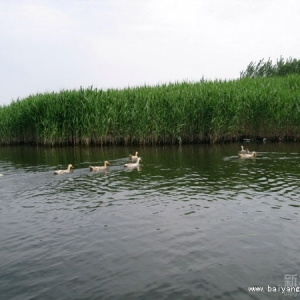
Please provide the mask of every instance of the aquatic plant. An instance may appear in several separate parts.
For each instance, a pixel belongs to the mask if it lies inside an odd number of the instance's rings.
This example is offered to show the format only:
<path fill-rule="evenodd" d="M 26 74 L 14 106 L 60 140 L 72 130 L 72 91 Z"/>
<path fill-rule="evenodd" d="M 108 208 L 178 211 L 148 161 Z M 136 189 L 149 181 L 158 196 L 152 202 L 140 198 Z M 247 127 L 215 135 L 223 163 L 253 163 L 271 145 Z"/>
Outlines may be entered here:
<path fill-rule="evenodd" d="M 1 145 L 10 144 L 60 145 L 114 145 L 199 143 L 231 141 L 241 138 L 267 138 L 297 139 L 300 135 L 300 75 L 294 75 L 285 77 L 245 78 L 226 81 L 217 80 L 209 81 L 203 79 L 198 82 L 191 83 L 187 82 L 165 84 L 154 86 L 142 86 L 133 88 L 101 90 L 91 87 L 86 89 L 72 90 L 32 95 L 22 100 L 18 99 L 9 105 L 0 107 L 0 141 Z"/>
<path fill-rule="evenodd" d="M 291 58 L 291 57 L 285 60 L 282 56 L 274 64 L 270 58 L 265 62 L 263 58 L 257 63 L 252 62 L 247 66 L 246 70 L 240 72 L 240 78 L 251 77 L 268 77 L 281 76 L 285 76 L 293 74 L 297 74 L 300 75 L 300 60 L 295 59 Z"/>

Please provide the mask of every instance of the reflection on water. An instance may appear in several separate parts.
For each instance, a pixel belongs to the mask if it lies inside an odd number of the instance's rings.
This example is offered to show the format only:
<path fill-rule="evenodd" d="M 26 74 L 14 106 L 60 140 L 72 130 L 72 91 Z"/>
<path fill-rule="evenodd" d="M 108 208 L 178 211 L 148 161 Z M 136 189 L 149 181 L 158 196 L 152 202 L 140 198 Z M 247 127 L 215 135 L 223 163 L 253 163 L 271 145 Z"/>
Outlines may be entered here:
<path fill-rule="evenodd" d="M 284 274 L 300 274 L 300 260 L 297 255 L 300 244 L 298 237 L 300 200 L 300 181 L 299 177 L 300 157 L 297 144 L 250 144 L 251 150 L 258 151 L 257 159 L 239 159 L 237 155 L 241 145 L 235 145 L 129 148 L 118 147 L 90 148 L 28 148 L 24 147 L 0 148 L 0 173 L 5 174 L 0 179 L 0 268 L 0 293 L 4 299 L 200 299 L 261 299 L 261 294 L 247 291 L 249 286 L 261 286 L 265 288 L 264 299 L 282 299 L 282 295 L 267 293 L 267 286 L 285 286 Z M 140 153 L 142 160 L 140 168 L 126 169 L 123 164 L 129 162 L 128 155 L 136 151 Z M 89 172 L 89 165 L 102 165 L 106 159 L 111 163 L 106 171 Z M 73 173 L 55 176 L 52 171 L 65 168 L 70 162 L 75 168 Z"/>

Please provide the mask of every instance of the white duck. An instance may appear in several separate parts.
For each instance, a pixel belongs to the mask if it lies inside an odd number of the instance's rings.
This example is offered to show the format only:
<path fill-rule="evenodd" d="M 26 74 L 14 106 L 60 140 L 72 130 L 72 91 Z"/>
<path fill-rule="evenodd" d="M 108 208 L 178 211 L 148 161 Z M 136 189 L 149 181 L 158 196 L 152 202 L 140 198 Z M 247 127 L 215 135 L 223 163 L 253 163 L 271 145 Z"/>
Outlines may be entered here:
<path fill-rule="evenodd" d="M 258 155 L 257 154 L 254 150 L 252 153 L 238 153 L 239 157 L 242 158 L 254 158 Z"/>
<path fill-rule="evenodd" d="M 139 163 L 142 159 L 139 157 L 138 157 L 136 162 L 134 163 L 130 163 L 124 164 L 124 167 L 131 168 L 139 167 Z"/>
<path fill-rule="evenodd" d="M 105 161 L 103 166 L 92 166 L 88 167 L 90 168 L 90 171 L 94 171 L 105 170 L 107 169 L 107 165 L 111 164 L 107 161 Z"/>
<path fill-rule="evenodd" d="M 241 152 L 240 150 L 239 154 L 248 154 L 249 152 L 248 148 L 246 149 L 243 148 L 243 146 L 241 146 Z"/>
<path fill-rule="evenodd" d="M 67 169 L 65 170 L 58 170 L 53 173 L 56 175 L 57 175 L 69 173 L 72 171 L 70 170 L 75 168 L 71 165 L 73 164 L 69 164 Z"/>
<path fill-rule="evenodd" d="M 137 160 L 138 158 L 138 153 L 136 150 L 135 155 L 129 154 L 129 159 L 132 160 Z"/>
<path fill-rule="evenodd" d="M 0 174 L 0 177 L 4 176 L 2 175 L 4 174 Z"/>

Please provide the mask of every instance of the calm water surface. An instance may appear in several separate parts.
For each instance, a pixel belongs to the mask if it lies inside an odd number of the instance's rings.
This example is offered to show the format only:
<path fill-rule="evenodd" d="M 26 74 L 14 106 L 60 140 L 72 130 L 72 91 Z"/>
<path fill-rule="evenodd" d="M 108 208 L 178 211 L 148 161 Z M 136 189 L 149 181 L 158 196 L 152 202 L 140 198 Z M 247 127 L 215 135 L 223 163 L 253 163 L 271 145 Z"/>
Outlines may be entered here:
<path fill-rule="evenodd" d="M 258 152 L 257 159 L 242 160 L 236 156 L 241 144 L 232 145 L 132 148 L 117 147 L 97 148 L 59 148 L 51 149 L 18 147 L 0 148 L 0 186 L 0 299 L 187 299 L 289 299 L 280 292 L 268 292 L 268 286 L 283 287 L 288 284 L 286 275 L 299 275 L 292 284 L 300 286 L 299 225 L 300 199 L 300 144 L 249 144 L 249 148 Z M 128 162 L 128 154 L 138 151 L 143 160 L 140 169 L 124 170 L 123 164 Z M 104 160 L 109 160 L 111 164 L 107 172 L 89 172 L 88 165 L 102 165 Z M 59 176 L 52 175 L 54 170 L 65 168 L 71 162 L 75 168 L 73 173 Z M 265 292 L 249 292 L 248 287 L 263 287 Z"/>

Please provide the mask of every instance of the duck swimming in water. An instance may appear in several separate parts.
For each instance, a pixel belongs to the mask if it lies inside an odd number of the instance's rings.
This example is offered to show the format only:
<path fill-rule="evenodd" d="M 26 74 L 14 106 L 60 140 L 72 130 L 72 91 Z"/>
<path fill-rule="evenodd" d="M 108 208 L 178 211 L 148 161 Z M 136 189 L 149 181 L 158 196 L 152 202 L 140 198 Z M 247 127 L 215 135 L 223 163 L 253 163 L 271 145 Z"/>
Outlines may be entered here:
<path fill-rule="evenodd" d="M 124 164 L 124 167 L 131 168 L 139 167 L 139 163 L 142 159 L 139 157 L 138 157 L 136 162 L 134 163 L 130 163 Z"/>
<path fill-rule="evenodd" d="M 243 146 L 241 146 L 241 152 L 240 150 L 239 154 L 249 154 L 250 153 L 248 148 L 246 149 L 245 150 Z"/>
<path fill-rule="evenodd" d="M 111 164 L 107 161 L 105 161 L 103 166 L 92 166 L 88 167 L 90 168 L 90 171 L 94 171 L 105 170 L 107 169 L 107 165 Z"/>
<path fill-rule="evenodd" d="M 243 154 L 246 153 L 246 149 L 245 151 L 242 145 L 241 146 L 241 151 L 239 153 Z"/>
<path fill-rule="evenodd" d="M 53 173 L 56 175 L 57 175 L 69 173 L 72 171 L 70 170 L 75 168 L 71 165 L 73 164 L 69 164 L 67 169 L 65 170 L 58 170 Z"/>
<path fill-rule="evenodd" d="M 239 157 L 242 158 L 253 158 L 257 157 L 257 153 L 254 151 L 251 153 L 238 153 Z"/>
<path fill-rule="evenodd" d="M 138 158 L 138 153 L 136 150 L 135 155 L 129 154 L 129 159 L 132 160 L 137 160 Z"/>

